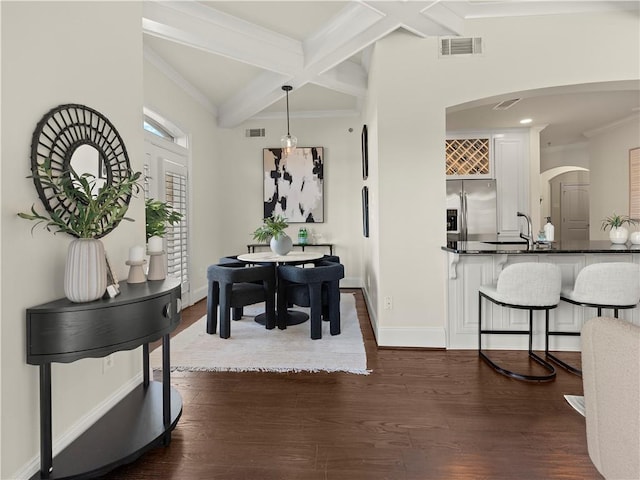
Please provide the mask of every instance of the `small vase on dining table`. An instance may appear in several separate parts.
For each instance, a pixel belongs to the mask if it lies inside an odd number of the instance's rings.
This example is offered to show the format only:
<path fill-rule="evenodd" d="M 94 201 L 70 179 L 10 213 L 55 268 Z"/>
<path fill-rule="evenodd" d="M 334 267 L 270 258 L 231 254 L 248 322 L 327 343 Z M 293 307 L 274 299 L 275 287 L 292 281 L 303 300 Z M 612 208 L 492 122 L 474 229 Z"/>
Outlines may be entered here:
<path fill-rule="evenodd" d="M 273 252 L 279 255 L 286 255 L 290 252 L 293 247 L 293 243 L 291 238 L 285 233 L 280 233 L 280 234 L 271 238 L 270 243 L 270 247 Z"/>

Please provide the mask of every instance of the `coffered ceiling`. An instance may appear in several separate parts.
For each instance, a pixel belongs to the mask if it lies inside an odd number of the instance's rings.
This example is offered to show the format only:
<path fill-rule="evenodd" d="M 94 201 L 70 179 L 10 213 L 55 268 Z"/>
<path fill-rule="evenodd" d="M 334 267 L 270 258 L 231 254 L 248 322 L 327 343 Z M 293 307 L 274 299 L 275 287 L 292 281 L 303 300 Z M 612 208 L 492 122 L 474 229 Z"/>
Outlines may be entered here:
<path fill-rule="evenodd" d="M 613 10 L 625 10 L 637 15 L 640 1 L 510 1 L 488 0 L 444 1 L 362 1 L 204 1 L 144 2 L 143 24 L 145 57 L 184 89 L 214 115 L 221 127 L 233 127 L 249 119 L 282 118 L 285 107 L 281 85 L 291 84 L 290 105 L 292 118 L 357 115 L 367 90 L 367 70 L 370 49 L 375 42 L 400 28 L 420 37 L 464 35 L 464 20 L 469 18 Z M 459 108 L 455 120 L 466 128 L 475 128 L 469 123 L 462 122 L 463 116 Z M 628 116 L 629 112 L 610 112 L 612 116 Z M 603 103 L 612 108 L 619 103 L 611 100 Z M 556 102 L 545 102 L 546 108 L 552 108 Z M 539 96 L 536 104 L 543 105 Z"/>

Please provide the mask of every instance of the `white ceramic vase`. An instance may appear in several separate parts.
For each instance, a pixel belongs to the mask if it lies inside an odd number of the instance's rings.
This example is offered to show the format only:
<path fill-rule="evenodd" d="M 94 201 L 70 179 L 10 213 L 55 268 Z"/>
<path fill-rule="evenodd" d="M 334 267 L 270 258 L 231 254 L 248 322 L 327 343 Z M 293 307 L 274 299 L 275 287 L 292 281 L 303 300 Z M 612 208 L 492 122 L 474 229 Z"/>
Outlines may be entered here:
<path fill-rule="evenodd" d="M 293 243 L 291 238 L 287 234 L 283 233 L 277 237 L 272 237 L 270 243 L 271 250 L 275 253 L 279 255 L 286 255 L 290 252 L 293 247 Z"/>
<path fill-rule="evenodd" d="M 629 238 L 632 244 L 637 245 L 639 245 L 640 243 L 640 231 L 635 231 L 630 233 Z"/>
<path fill-rule="evenodd" d="M 622 244 L 626 243 L 629 237 L 629 233 L 626 227 L 620 226 L 622 227 L 612 227 L 609 234 L 610 240 L 613 244 Z"/>
<path fill-rule="evenodd" d="M 101 241 L 97 239 L 77 238 L 70 243 L 68 250 L 65 269 L 64 286 L 65 296 L 71 301 L 77 303 L 89 302 L 100 298 L 104 295 L 107 285 L 107 272 L 104 247 Z"/>

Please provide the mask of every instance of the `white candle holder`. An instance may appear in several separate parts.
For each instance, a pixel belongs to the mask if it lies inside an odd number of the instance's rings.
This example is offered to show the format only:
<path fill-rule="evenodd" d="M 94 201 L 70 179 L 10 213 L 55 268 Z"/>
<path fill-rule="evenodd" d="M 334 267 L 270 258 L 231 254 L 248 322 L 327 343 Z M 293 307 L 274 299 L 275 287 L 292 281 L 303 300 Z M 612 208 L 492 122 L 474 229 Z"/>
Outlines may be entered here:
<path fill-rule="evenodd" d="M 148 253 L 150 257 L 149 266 L 147 277 L 148 280 L 162 280 L 166 278 L 166 268 L 165 251 L 160 251 L 158 252 L 150 252 Z"/>
<path fill-rule="evenodd" d="M 126 260 L 126 265 L 130 266 L 128 278 L 126 283 L 142 283 L 146 281 L 146 277 L 142 266 L 146 263 L 146 260 L 136 261 L 130 260 Z"/>

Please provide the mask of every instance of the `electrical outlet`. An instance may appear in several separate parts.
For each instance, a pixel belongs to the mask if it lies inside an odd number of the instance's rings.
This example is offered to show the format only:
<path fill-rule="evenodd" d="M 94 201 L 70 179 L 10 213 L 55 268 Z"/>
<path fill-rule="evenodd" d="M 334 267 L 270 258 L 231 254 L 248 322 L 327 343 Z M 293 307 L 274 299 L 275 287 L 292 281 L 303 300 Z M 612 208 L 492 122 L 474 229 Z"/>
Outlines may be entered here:
<path fill-rule="evenodd" d="M 387 296 L 385 297 L 384 298 L 384 308 L 385 310 L 389 310 L 393 308 L 393 303 L 392 298 L 391 296 Z"/>
<path fill-rule="evenodd" d="M 103 358 L 103 362 L 102 367 L 103 373 L 112 368 L 114 364 L 114 361 L 113 354 L 111 354 Z"/>

